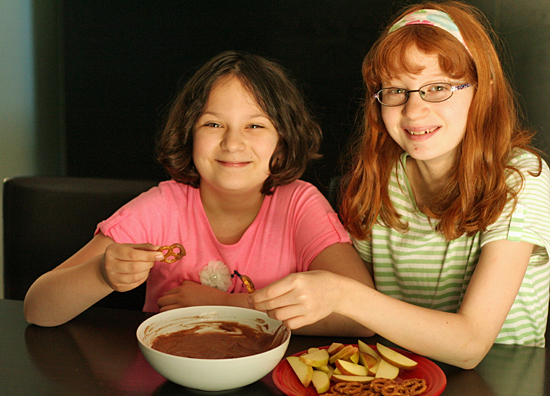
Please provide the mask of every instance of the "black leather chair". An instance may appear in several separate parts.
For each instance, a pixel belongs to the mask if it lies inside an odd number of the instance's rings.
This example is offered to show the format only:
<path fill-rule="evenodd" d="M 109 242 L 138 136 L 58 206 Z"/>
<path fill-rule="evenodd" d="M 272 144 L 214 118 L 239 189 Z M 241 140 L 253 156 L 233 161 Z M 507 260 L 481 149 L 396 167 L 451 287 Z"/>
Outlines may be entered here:
<path fill-rule="evenodd" d="M 92 238 L 97 224 L 108 217 L 121 206 L 130 200 L 158 183 L 158 181 L 101 179 L 86 178 L 29 176 L 5 179 L 3 185 L 4 275 L 4 298 L 22 300 L 31 284 L 41 275 L 59 265 L 83 246 Z M 142 309 L 145 292 L 145 284 L 137 289 L 123 293 L 113 293 L 96 304 L 97 306 L 131 309 Z"/>
<path fill-rule="evenodd" d="M 340 196 L 341 190 L 341 186 L 343 177 L 342 175 L 338 175 L 331 178 L 329 184 L 327 195 L 327 199 L 332 206 L 334 210 L 338 212 L 341 197 Z"/>

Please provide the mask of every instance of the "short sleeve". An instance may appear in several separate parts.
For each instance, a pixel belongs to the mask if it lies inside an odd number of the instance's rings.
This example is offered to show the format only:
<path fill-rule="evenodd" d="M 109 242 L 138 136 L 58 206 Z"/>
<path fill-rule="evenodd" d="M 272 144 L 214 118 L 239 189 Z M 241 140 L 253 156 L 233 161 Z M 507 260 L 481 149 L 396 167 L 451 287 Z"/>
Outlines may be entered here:
<path fill-rule="evenodd" d="M 155 187 L 143 193 L 123 206 L 111 216 L 107 219 L 99 223 L 96 230 L 96 234 L 100 232 L 119 243 L 146 243 L 144 242 L 156 243 L 154 235 L 158 234 L 157 229 L 159 224 L 165 223 L 167 219 L 164 218 L 166 211 L 162 209 L 166 206 L 165 197 L 161 187 Z"/>
<path fill-rule="evenodd" d="M 292 199 L 291 207 L 293 206 L 294 215 L 296 253 L 303 268 L 298 268 L 299 271 L 306 271 L 313 260 L 319 253 L 327 247 L 336 243 L 349 243 L 350 239 L 338 217 L 326 199 L 314 186 L 304 183 L 301 188 L 296 190 Z"/>
<path fill-rule="evenodd" d="M 547 164 L 543 160 L 541 173 L 537 175 L 538 171 L 538 159 L 531 153 L 524 152 L 515 158 L 512 164 L 521 171 L 524 179 L 523 187 L 518 196 L 517 203 L 514 207 L 514 200 L 507 203 L 499 219 L 484 232 L 481 237 L 481 245 L 497 240 L 521 241 L 531 243 L 538 246 L 531 259 L 531 264 L 548 262 L 548 251 L 550 251 L 550 172 Z M 514 171 L 508 178 L 508 183 L 518 183 L 519 177 Z"/>
<path fill-rule="evenodd" d="M 369 263 L 373 263 L 372 250 L 372 244 L 371 240 L 358 240 L 354 238 L 352 241 L 355 248 L 364 262 Z"/>

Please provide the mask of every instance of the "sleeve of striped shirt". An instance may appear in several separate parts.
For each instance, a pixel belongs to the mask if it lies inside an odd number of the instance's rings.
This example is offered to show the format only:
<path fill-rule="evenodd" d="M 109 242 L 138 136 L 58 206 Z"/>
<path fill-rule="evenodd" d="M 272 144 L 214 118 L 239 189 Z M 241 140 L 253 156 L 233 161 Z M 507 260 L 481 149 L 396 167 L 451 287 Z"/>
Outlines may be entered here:
<path fill-rule="evenodd" d="M 548 251 L 550 251 L 550 170 L 544 160 L 541 175 L 533 176 L 530 172 L 538 172 L 538 160 L 532 153 L 524 152 L 514 158 L 513 165 L 521 170 L 524 177 L 524 185 L 518 197 L 518 201 L 515 207 L 513 201 L 508 202 L 501 216 L 481 237 L 482 246 L 489 242 L 497 240 L 524 241 L 538 246 L 531 259 L 531 264 L 548 262 Z M 508 179 L 508 183 L 516 183 L 518 178 L 517 174 L 511 174 Z"/>

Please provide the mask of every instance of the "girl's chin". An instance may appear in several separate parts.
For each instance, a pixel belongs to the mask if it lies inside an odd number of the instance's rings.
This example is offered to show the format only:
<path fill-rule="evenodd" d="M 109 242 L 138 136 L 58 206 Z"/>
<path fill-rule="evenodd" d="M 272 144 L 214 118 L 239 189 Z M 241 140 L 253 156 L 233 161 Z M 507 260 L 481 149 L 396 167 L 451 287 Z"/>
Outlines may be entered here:
<path fill-rule="evenodd" d="M 406 151 L 411 159 L 418 162 L 430 163 L 434 165 L 446 167 L 454 164 L 456 156 L 456 150 L 444 153 L 418 149 L 414 150 L 406 149 Z"/>

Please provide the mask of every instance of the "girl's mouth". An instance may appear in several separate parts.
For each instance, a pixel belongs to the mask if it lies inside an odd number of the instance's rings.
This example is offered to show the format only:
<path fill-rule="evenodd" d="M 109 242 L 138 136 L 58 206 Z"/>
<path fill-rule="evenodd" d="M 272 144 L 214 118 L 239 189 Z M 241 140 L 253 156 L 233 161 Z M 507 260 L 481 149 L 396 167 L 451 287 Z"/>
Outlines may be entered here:
<path fill-rule="evenodd" d="M 434 128 L 425 130 L 422 130 L 414 131 L 406 129 L 407 133 L 412 134 L 410 135 L 418 136 L 428 134 L 434 132 L 434 131 L 439 128 L 437 127 Z"/>
<path fill-rule="evenodd" d="M 233 162 L 217 160 L 222 165 L 226 167 L 233 168 L 238 168 L 243 167 L 249 164 L 251 162 L 246 161 L 238 162 Z"/>

